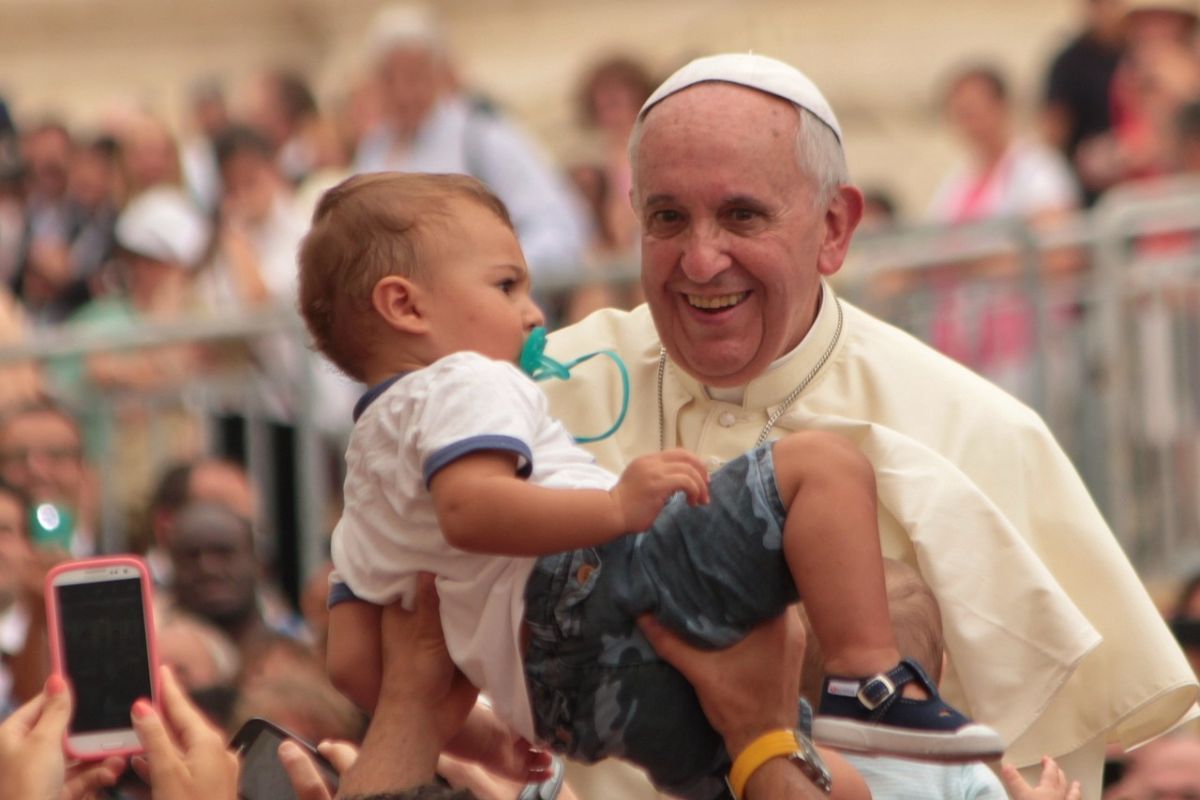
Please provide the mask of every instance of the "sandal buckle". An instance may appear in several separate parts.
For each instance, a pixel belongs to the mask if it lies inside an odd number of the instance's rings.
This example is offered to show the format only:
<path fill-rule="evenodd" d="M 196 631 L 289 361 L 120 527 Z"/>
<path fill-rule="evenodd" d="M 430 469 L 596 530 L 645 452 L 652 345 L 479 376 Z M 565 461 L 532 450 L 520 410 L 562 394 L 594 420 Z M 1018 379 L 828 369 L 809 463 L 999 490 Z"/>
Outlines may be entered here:
<path fill-rule="evenodd" d="M 879 674 L 864 683 L 856 694 L 858 701 L 869 711 L 875 710 L 896 693 L 896 684 L 885 674 Z"/>

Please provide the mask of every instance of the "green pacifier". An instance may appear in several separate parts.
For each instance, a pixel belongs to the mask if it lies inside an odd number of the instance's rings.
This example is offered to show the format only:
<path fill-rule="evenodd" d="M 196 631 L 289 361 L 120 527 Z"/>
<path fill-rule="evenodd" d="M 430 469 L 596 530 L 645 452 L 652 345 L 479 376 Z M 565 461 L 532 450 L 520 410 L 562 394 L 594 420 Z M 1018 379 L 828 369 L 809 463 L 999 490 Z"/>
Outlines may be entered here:
<path fill-rule="evenodd" d="M 551 378 L 566 380 L 570 379 L 570 370 L 577 365 L 598 355 L 605 355 L 615 363 L 621 375 L 623 389 L 621 410 L 615 423 L 607 430 L 599 435 L 586 437 L 574 436 L 576 443 L 588 443 L 602 440 L 614 434 L 623 422 L 628 409 L 630 393 L 630 379 L 625 365 L 620 357 L 610 349 L 599 350 L 576 358 L 564 364 L 544 354 L 547 341 L 547 330 L 543 327 L 538 327 L 531 332 L 523 347 L 518 360 L 519 367 L 535 381 L 542 381 Z"/>

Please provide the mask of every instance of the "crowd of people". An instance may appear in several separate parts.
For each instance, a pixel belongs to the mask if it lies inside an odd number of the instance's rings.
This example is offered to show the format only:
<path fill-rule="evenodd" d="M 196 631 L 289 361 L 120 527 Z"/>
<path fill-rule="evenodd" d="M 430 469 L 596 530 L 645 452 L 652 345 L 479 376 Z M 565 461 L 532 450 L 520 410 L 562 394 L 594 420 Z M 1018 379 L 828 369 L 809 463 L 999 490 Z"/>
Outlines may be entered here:
<path fill-rule="evenodd" d="M 870 497 L 825 502 L 856 509 L 887 560 L 876 600 L 889 606 L 896 652 L 917 665 L 904 674 L 993 728 L 1007 746 L 1003 770 L 843 754 L 818 746 L 838 797 L 1152 798 L 1200 791 L 1200 739 L 1188 728 L 1166 735 L 1196 703 L 1197 591 L 1189 586 L 1166 625 L 1068 461 L 1036 414 L 952 361 L 987 367 L 1018 360 L 1028 347 L 1022 297 L 994 307 L 983 354 L 950 324 L 936 329 L 931 350 L 839 298 L 831 283 L 868 208 L 895 215 L 888 197 L 867 198 L 849 182 L 838 118 L 817 87 L 789 66 L 760 56 L 698 58 L 661 83 L 631 58 L 611 58 L 580 80 L 580 118 L 597 139 L 596 160 L 559 170 L 505 113 L 461 83 L 433 18 L 409 7 L 382 11 L 366 42 L 376 70 L 325 109 L 300 75 L 274 69 L 252 77 L 231 97 L 211 82 L 192 89 L 190 130 L 180 138 L 146 110 L 115 115 L 86 137 L 53 120 L 12 120 L 0 106 L 0 344 L 58 331 L 113 331 L 202 316 L 301 309 L 319 348 L 361 384 L 317 368 L 329 430 L 405 430 L 392 372 L 429 369 L 431 356 L 478 348 L 513 361 L 496 304 L 523 302 L 518 328 L 573 323 L 551 336 L 550 351 L 564 359 L 609 347 L 627 366 L 632 400 L 625 418 L 614 374 L 586 370 L 545 387 L 549 411 L 572 432 L 600 431 L 622 415 L 619 431 L 588 450 L 613 475 L 638 462 L 644 491 L 685 447 L 692 500 L 707 499 L 705 479 L 756 446 L 805 431 L 849 445 L 873 475 Z M 412 561 L 385 562 L 393 532 L 376 528 L 385 499 L 365 500 L 384 434 L 351 446 L 346 519 L 327 562 L 292 597 L 280 585 L 264 493 L 241 463 L 221 455 L 188 415 L 148 411 L 139 400 L 248 367 L 269 377 L 265 407 L 285 430 L 296 414 L 294 387 L 318 356 L 287 336 L 257 335 L 241 348 L 181 342 L 0 367 L 0 797 L 235 797 L 238 765 L 224 742 L 249 717 L 267 717 L 315 744 L 343 774 L 340 796 L 395 796 L 437 777 L 482 798 L 509 798 L 545 777 L 548 756 L 505 728 L 465 748 L 455 737 L 477 710 L 473 680 L 508 670 L 494 640 L 468 654 L 471 635 L 443 623 L 468 577 L 419 577 Z M 1009 87 L 996 68 L 976 64 L 951 76 L 942 93 L 949 118 L 968 146 L 968 161 L 942 183 L 929 214 L 948 224 L 1015 215 L 1046 225 L 1124 182 L 1190 170 L 1200 114 L 1199 9 L 1182 0 L 1087 0 L 1088 27 L 1050 66 L 1040 137 L 1018 135 Z M 608 532 L 542 572 L 561 597 L 541 604 L 556 638 L 524 637 L 525 583 L 509 585 L 510 658 L 531 682 L 530 649 L 543 648 L 537 705 L 565 703 L 558 649 L 617 667 L 673 668 L 693 687 L 722 773 L 766 733 L 794 730 L 801 689 L 820 714 L 843 659 L 824 612 L 811 613 L 810 636 L 791 612 L 746 632 L 775 613 L 738 608 L 737 635 L 712 633 L 716 611 L 692 609 L 673 624 L 662 599 L 623 603 L 661 615 L 584 641 L 572 609 L 610 583 L 592 577 L 618 556 Z M 70 712 L 70 691 L 49 664 L 43 576 L 55 563 L 104 550 L 101 508 L 120 505 L 122 549 L 142 553 L 153 575 L 162 672 L 160 703 L 130 709 L 145 757 L 68 766 L 58 745 Z M 471 174 L 495 194 L 442 208 L 441 231 L 466 230 L 435 245 L 426 221 L 369 209 L 338 211 L 359 172 Z M 461 550 L 527 557 L 564 548 L 522 543 L 532 524 L 498 514 L 545 456 L 505 423 L 485 432 L 488 474 L 513 478 L 477 513 L 522 535 L 464 538 Z M 424 301 L 420 265 L 439 259 L 465 270 L 464 246 L 498 247 L 511 274 Z M 752 800 L 823 796 L 813 772 L 776 757 L 758 762 L 740 789 Z M 562 797 L 652 797 L 644 777 L 610 764 L 570 768 Z M 590 760 L 601 753 L 578 744 L 590 729 L 565 710 L 539 708 L 521 733 Z M 444 487 L 479 448 L 461 448 L 462 420 L 444 426 L 436 471 L 417 463 L 415 484 Z M 300 798 L 331 795 L 298 747 L 279 750 Z M 500 382 L 472 393 L 471 419 L 502 415 Z M 307 231 L 337 211 L 342 229 L 307 241 L 307 288 L 296 264 Z M 104 497 L 93 457 L 120 472 L 120 498 Z M 792 568 L 816 549 L 779 536 Z M 838 449 L 822 452 L 816 476 L 837 475 Z M 147 456 L 147 415 L 168 445 Z M 562 531 L 588 514 L 544 513 Z M 400 332 L 409 344 L 391 359 L 383 342 Z M 124 408 L 115 431 L 97 397 Z M 939 286 L 948 305 L 963 298 L 949 281 Z"/>

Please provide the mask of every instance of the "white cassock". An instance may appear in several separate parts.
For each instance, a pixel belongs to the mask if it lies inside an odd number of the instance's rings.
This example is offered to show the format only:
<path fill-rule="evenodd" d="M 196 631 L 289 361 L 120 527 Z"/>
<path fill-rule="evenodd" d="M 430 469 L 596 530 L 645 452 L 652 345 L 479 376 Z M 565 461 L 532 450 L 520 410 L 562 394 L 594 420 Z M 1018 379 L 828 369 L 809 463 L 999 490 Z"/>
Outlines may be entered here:
<path fill-rule="evenodd" d="M 811 371 L 815 376 L 773 428 L 770 439 L 792 430 L 821 429 L 838 432 L 855 441 L 875 465 L 883 553 L 917 566 L 941 603 L 949 664 L 941 685 L 948 700 L 997 730 L 1009 744 L 1005 758 L 1021 766 L 1036 764 L 1042 755 L 1087 754 L 1068 763 L 1096 798 L 1104 741 L 1136 746 L 1177 724 L 1198 699 L 1198 684 L 1182 653 L 1068 459 L 1035 412 L 975 374 L 899 330 L 841 301 L 826 287 L 817 321 L 795 352 L 746 386 L 738 403 L 712 399 L 701 384 L 668 361 L 663 372 L 661 414 L 665 447 L 683 446 L 703 456 L 712 468 L 751 448 L 770 415 Z M 562 359 L 607 347 L 619 352 L 629 368 L 632 385 L 629 415 L 616 436 L 590 447 L 602 465 L 617 472 L 633 457 L 659 449 L 659 339 L 645 305 L 631 312 L 603 311 L 551 336 L 550 355 Z M 552 410 L 576 436 L 603 432 L 619 413 L 622 392 L 616 370 L 595 359 L 574 370 L 571 380 L 545 382 Z M 607 796 L 629 796 L 633 788 L 608 786 Z M 573 783 L 587 796 L 586 777 Z"/>

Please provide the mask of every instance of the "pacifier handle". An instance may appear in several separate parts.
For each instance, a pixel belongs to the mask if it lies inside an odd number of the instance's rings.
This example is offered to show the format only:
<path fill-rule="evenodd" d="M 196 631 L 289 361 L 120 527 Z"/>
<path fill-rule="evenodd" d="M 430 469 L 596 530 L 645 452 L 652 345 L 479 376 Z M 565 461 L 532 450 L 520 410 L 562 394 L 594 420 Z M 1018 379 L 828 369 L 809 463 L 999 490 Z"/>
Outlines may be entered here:
<path fill-rule="evenodd" d="M 544 327 L 538 327 L 531 332 L 524 345 L 518 360 L 519 367 L 535 381 L 542 381 L 552 377 L 567 381 L 570 377 L 570 369 L 579 364 L 597 355 L 607 355 L 616 365 L 621 375 L 623 388 L 621 411 L 615 423 L 607 430 L 599 435 L 583 437 L 579 436 L 573 437 L 577 443 L 591 443 L 607 438 L 616 432 L 623 422 L 628 411 L 630 394 L 630 380 L 627 369 L 623 361 L 613 350 L 607 349 L 583 355 L 564 364 L 544 354 L 548 334 Z"/>

